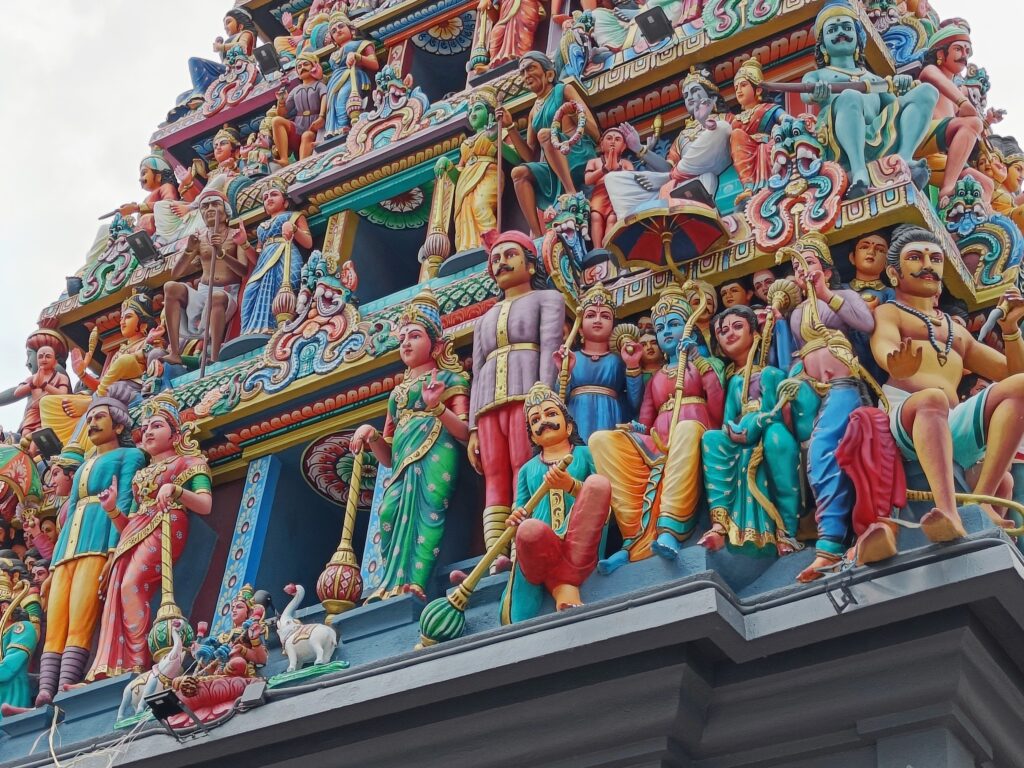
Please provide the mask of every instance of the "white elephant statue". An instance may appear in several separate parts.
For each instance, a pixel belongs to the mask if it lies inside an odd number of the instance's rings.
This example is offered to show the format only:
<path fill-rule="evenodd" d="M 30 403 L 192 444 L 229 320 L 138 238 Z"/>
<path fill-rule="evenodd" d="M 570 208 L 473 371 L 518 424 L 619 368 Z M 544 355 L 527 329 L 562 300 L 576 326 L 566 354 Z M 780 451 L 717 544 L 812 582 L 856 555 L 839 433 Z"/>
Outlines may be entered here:
<path fill-rule="evenodd" d="M 185 623 L 180 619 L 175 619 L 171 626 L 172 648 L 165 656 L 148 671 L 142 673 L 129 682 L 124 691 L 118 714 L 119 720 L 144 712 L 146 697 L 166 689 L 165 681 L 169 681 L 182 674 L 184 667 L 184 651 L 181 630 Z"/>
<path fill-rule="evenodd" d="M 312 661 L 316 665 L 324 664 L 330 661 L 339 643 L 335 629 L 325 624 L 304 624 L 294 617 L 294 613 L 302 603 L 305 593 L 304 589 L 301 585 L 287 584 L 283 590 L 293 597 L 277 620 L 277 630 L 283 653 L 290 659 L 286 672 L 296 671 Z"/>

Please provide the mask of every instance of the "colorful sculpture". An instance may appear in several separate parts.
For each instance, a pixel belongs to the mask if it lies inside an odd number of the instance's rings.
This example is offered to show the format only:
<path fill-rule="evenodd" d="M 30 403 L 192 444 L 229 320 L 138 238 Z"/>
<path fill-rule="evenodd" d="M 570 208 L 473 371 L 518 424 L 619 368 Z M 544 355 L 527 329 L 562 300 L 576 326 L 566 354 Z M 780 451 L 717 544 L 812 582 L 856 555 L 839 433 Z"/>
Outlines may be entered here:
<path fill-rule="evenodd" d="M 149 465 L 137 471 L 130 485 L 134 503 L 130 516 L 118 512 L 119 480 L 114 481 L 108 492 L 100 495 L 100 505 L 120 534 L 110 562 L 106 593 L 95 659 L 87 677 L 89 681 L 131 672 L 140 673 L 151 664 L 147 638 L 150 628 L 150 607 L 158 584 L 169 575 L 163 570 L 180 556 L 188 540 L 189 512 L 207 516 L 212 508 L 212 479 L 206 460 L 192 437 L 194 424 L 182 421 L 177 402 L 172 395 L 159 394 L 144 402 L 142 414 L 142 447 L 151 460 Z"/>
<path fill-rule="evenodd" d="M 938 95 L 927 137 L 917 154 L 927 159 L 932 172 L 932 180 L 939 188 L 939 207 L 943 208 L 952 196 L 957 182 L 967 167 L 967 163 L 986 127 L 981 115 L 957 81 L 967 68 L 971 47 L 969 29 L 953 23 L 941 27 L 930 37 L 925 55 L 925 65 L 920 74 L 921 81 L 934 86 Z M 993 184 L 978 171 L 969 171 L 986 189 L 990 199 Z"/>
<path fill-rule="evenodd" d="M 475 132 L 461 143 L 458 164 L 454 164 L 446 157 L 440 158 L 435 165 L 435 201 L 451 195 L 451 203 L 443 208 L 443 221 L 431 221 L 431 228 L 447 234 L 449 209 L 454 208 L 455 250 L 459 252 L 479 247 L 483 233 L 495 228 L 497 204 L 497 133 L 499 129 L 495 120 L 498 105 L 496 91 L 486 88 L 474 92 L 469 98 L 469 126 Z"/>
<path fill-rule="evenodd" d="M 294 69 L 301 83 L 289 91 L 285 87 L 278 91 L 277 114 L 271 119 L 274 142 L 274 161 L 283 166 L 290 162 L 290 154 L 294 152 L 300 161 L 313 154 L 314 147 L 321 136 L 326 123 L 327 101 L 327 89 L 323 82 L 323 73 L 317 56 L 310 51 L 297 56 Z"/>
<path fill-rule="evenodd" d="M 477 22 L 474 32 L 473 45 L 469 67 L 474 72 L 480 73 L 520 59 L 533 48 L 536 31 L 544 11 L 540 0 L 480 0 L 477 5 Z"/>
<path fill-rule="evenodd" d="M 133 503 L 132 478 L 146 463 L 145 453 L 130 444 L 130 416 L 122 401 L 107 396 L 93 399 L 85 415 L 86 433 L 95 450 L 76 472 L 68 505 L 68 518 L 61 530 L 52 558 L 53 575 L 46 615 L 46 638 L 40 663 L 39 690 L 35 702 L 38 707 L 50 703 L 59 686 L 79 683 L 85 674 L 95 626 L 100 614 L 100 594 L 106 590 L 113 562 L 111 554 L 118 544 L 120 528 L 116 521 L 130 513 Z"/>
<path fill-rule="evenodd" d="M 337 631 L 325 624 L 304 624 L 293 615 L 301 605 L 306 594 L 302 585 L 288 584 L 283 589 L 291 598 L 277 621 L 277 631 L 282 649 L 290 662 L 285 672 L 293 672 L 311 662 L 315 665 L 321 665 L 329 663 L 338 645 Z"/>
<path fill-rule="evenodd" d="M 0 701 L 4 705 L 2 714 L 9 715 L 30 707 L 32 703 L 29 666 L 40 638 L 39 627 L 31 621 L 29 615 L 22 606 L 29 594 L 29 582 L 20 580 L 15 587 L 7 573 L 0 571 Z"/>
<path fill-rule="evenodd" d="M 848 257 L 855 270 L 855 276 L 844 287 L 858 292 L 873 312 L 881 304 L 893 299 L 895 295 L 891 287 L 886 286 L 880 278 L 885 268 L 889 244 L 887 238 L 880 234 L 874 233 L 858 239 Z"/>
<path fill-rule="evenodd" d="M 575 194 L 582 183 L 587 162 L 596 155 L 596 143 L 600 138 L 596 120 L 573 85 L 558 82 L 553 62 L 542 53 L 531 51 L 520 57 L 519 71 L 525 85 L 537 97 L 528 117 L 528 126 L 525 142 L 516 129 L 507 131 L 507 140 L 524 162 L 513 169 L 511 174 L 517 198 L 532 235 L 536 238 L 544 234 L 538 212 L 552 205 L 563 192 Z M 499 118 L 502 127 L 510 129 L 514 126 L 511 113 L 501 110 Z"/>
<path fill-rule="evenodd" d="M 599 146 L 600 156 L 589 160 L 585 168 L 584 182 L 593 187 L 590 198 L 590 236 L 595 248 L 604 248 L 604 235 L 616 225 L 617 218 L 606 188 L 605 179 L 608 173 L 616 171 L 633 171 L 634 167 L 631 161 L 621 158 L 627 147 L 623 128 L 613 127 L 603 131 Z"/>
<path fill-rule="evenodd" d="M 719 347 L 732 363 L 727 383 L 723 429 L 704 432 L 702 439 L 702 461 L 712 527 L 699 542 L 712 551 L 728 545 L 730 549 L 753 555 L 786 555 L 800 548 L 795 539 L 801 506 L 800 489 L 800 443 L 809 437 L 809 419 L 803 419 L 797 436 L 786 424 L 783 411 L 789 402 L 801 395 L 805 406 L 794 410 L 798 413 L 815 412 L 816 398 L 806 385 L 789 379 L 781 369 L 757 362 L 770 340 L 761 338 L 755 313 L 748 306 L 732 305 L 716 316 L 713 323 Z"/>
<path fill-rule="evenodd" d="M 330 17 L 328 34 L 336 49 L 330 58 L 332 72 L 326 87 L 327 108 L 323 133 L 326 138 L 346 135 L 350 128 L 364 108 L 372 86 L 372 76 L 379 68 L 372 41 L 360 37 L 361 33 L 343 12 L 334 12 Z"/>
<path fill-rule="evenodd" d="M 370 533 L 378 541 L 381 557 L 379 583 L 366 599 L 373 602 L 409 592 L 424 600 L 444 531 L 445 514 L 458 481 L 458 444 L 468 440 L 469 380 L 442 329 L 440 309 L 432 292 L 426 288 L 406 307 L 397 330 L 400 357 L 407 368 L 403 380 L 390 395 L 383 433 L 368 424 L 357 429 L 349 446 L 354 453 L 369 447 L 381 464 L 393 470 L 378 509 L 380 528 Z"/>
<path fill-rule="evenodd" d="M 151 300 L 146 293 L 138 293 L 122 301 L 119 328 L 124 340 L 118 348 L 107 355 L 101 376 L 97 377 L 88 371 L 99 339 L 95 328 L 90 337 L 89 349 L 84 356 L 77 348 L 71 351 L 71 365 L 79 380 L 101 397 L 110 396 L 126 406 L 140 393 L 148 355 L 153 346 L 160 343 L 160 339 L 150 333 L 157 324 L 151 308 Z M 63 443 L 68 443 L 74 436 L 86 450 L 92 446 L 89 434 L 78 434 L 79 421 L 93 401 L 91 394 L 77 393 L 66 395 L 47 395 L 40 400 L 39 405 L 42 425 L 53 429 Z"/>
<path fill-rule="evenodd" d="M 611 489 L 608 479 L 597 474 L 589 450 L 585 447 L 566 406 L 555 392 L 542 383 L 531 387 L 523 406 L 526 427 L 537 452 L 519 471 L 514 509 L 505 524 L 516 527 L 514 565 L 504 592 L 501 605 L 501 623 L 507 624 L 531 618 L 539 613 L 545 592 L 551 593 L 558 611 L 581 605 L 580 586 L 596 567 L 605 523 L 608 517 Z M 522 508 L 546 480 L 549 489 L 530 514 Z M 557 464 L 566 456 L 572 456 L 571 462 L 564 470 Z"/>
<path fill-rule="evenodd" d="M 532 385 L 537 382 L 554 385 L 557 373 L 554 354 L 561 344 L 565 309 L 563 297 L 558 291 L 544 289 L 545 278 L 533 241 L 525 234 L 515 231 L 500 233 L 491 231 L 483 236 L 488 252 L 488 272 L 497 285 L 501 298 L 475 325 L 473 340 L 473 384 L 470 398 L 468 452 L 470 463 L 485 481 L 484 535 L 487 546 L 500 538 L 514 498 L 516 473 L 531 457 L 531 445 L 521 419 L 521 405 Z M 509 565 L 506 558 L 497 565 L 506 569 Z"/>
<path fill-rule="evenodd" d="M 47 395 L 55 396 L 69 394 L 71 390 L 71 381 L 63 369 L 67 353 L 66 344 L 58 336 L 53 345 L 41 345 L 36 351 L 36 371 L 14 389 L 14 395 L 17 399 L 28 397 L 29 401 L 26 405 L 24 416 L 18 430 L 22 437 L 28 437 L 42 425 L 40 413 L 40 400 Z M 55 347 L 61 350 L 62 356 L 59 361 Z"/>
<path fill-rule="evenodd" d="M 614 298 L 608 290 L 599 284 L 587 291 L 582 298 L 580 307 L 582 314 L 580 325 L 581 347 L 577 350 L 558 349 L 555 360 L 560 370 L 565 359 L 570 373 L 567 391 L 569 411 L 572 415 L 576 432 L 585 444 L 595 431 L 615 429 L 617 425 L 631 421 L 639 410 L 644 395 L 644 385 L 640 363 L 643 353 L 639 344 L 626 344 L 618 355 L 612 352 L 610 341 L 614 326 Z"/>
<path fill-rule="evenodd" d="M 209 345 L 207 352 L 209 361 L 217 361 L 228 324 L 237 310 L 240 287 L 249 267 L 247 255 L 249 248 L 243 228 L 232 229 L 227 225 L 232 213 L 229 204 L 222 192 L 206 189 L 195 202 L 206 226 L 199 234 L 190 234 L 186 247 L 177 259 L 171 271 L 172 280 L 164 284 L 165 321 L 169 350 L 163 359 L 164 363 L 181 364 L 182 341 L 200 339 Z M 195 287 L 182 280 L 200 268 L 201 274 Z"/>
<path fill-rule="evenodd" d="M 974 493 L 995 496 L 1024 433 L 1024 398 L 1021 393 L 1024 352 L 1019 325 L 1024 315 L 1024 300 L 1015 288 L 1008 288 L 1002 300 L 1007 312 L 999 321 L 1005 355 L 978 341 L 935 305 L 941 287 L 946 259 L 941 241 L 930 231 L 914 226 L 898 229 L 889 248 L 886 272 L 895 289 L 895 299 L 876 310 L 876 323 L 870 345 L 877 361 L 890 375 L 883 389 L 888 399 L 891 430 L 905 458 L 920 462 L 934 497 L 935 508 L 921 519 L 922 529 L 931 541 L 948 541 L 965 535 L 954 495 L 953 462 L 967 469 L 982 461 Z M 965 367 L 994 383 L 960 403 L 957 393 Z M 982 505 L 998 525 L 1013 526 L 986 504 Z"/>
<path fill-rule="evenodd" d="M 815 21 L 817 69 L 804 76 L 803 82 L 809 89 L 802 97 L 805 103 L 819 105 L 818 128 L 827 149 L 850 173 L 851 184 L 848 196 L 852 198 L 865 195 L 870 185 L 867 163 L 895 153 L 911 165 L 920 144 L 927 135 L 931 116 L 938 98 L 938 91 L 930 84 L 915 85 L 910 75 L 897 74 L 889 81 L 869 71 L 865 65 L 866 32 L 852 7 L 844 0 L 828 0 Z"/>
<path fill-rule="evenodd" d="M 139 213 L 138 227 L 152 236 L 157 232 L 154 212 L 156 203 L 162 201 L 175 201 L 179 199 L 177 184 L 172 169 L 163 158 L 157 155 L 148 155 L 139 164 L 140 186 L 149 193 L 141 203 L 126 203 L 118 207 L 118 211 L 124 218 Z"/>
<path fill-rule="evenodd" d="M 730 139 L 732 128 L 722 103 L 718 87 L 710 78 L 709 71 L 692 66 L 682 84 L 683 99 L 688 116 L 665 158 L 655 154 L 651 140 L 643 146 L 635 129 L 623 127 L 629 148 L 640 156 L 648 170 L 641 172 L 622 171 L 610 173 L 605 177 L 605 183 L 617 217 L 621 219 L 644 208 L 659 205 L 669 207 L 672 203 L 671 192 L 683 182 L 696 179 L 713 198 L 718 188 L 718 176 L 730 166 Z"/>
<path fill-rule="evenodd" d="M 752 285 L 746 278 L 739 278 L 734 280 L 730 280 L 721 284 L 718 289 L 722 308 L 729 308 L 735 306 L 750 306 L 753 302 L 755 297 Z"/>
<path fill-rule="evenodd" d="M 659 344 L 667 362 L 647 384 L 638 420 L 622 429 L 594 433 L 589 444 L 598 473 L 610 479 L 612 486 L 611 508 L 623 539 L 623 549 L 599 563 L 599 570 L 607 574 L 629 561 L 643 560 L 653 553 L 672 559 L 696 526 L 696 508 L 701 495 L 700 440 L 705 431 L 721 427 L 724 395 L 720 379 L 693 336 L 697 318 L 707 310 L 706 298 L 695 312 L 691 307 L 682 288 L 676 284 L 668 285 L 651 311 Z"/>
<path fill-rule="evenodd" d="M 790 313 L 789 323 L 798 348 L 797 355 L 800 361 L 794 369 L 822 399 L 810 435 L 807 457 L 807 474 L 816 507 L 817 540 L 815 561 L 798 575 L 799 581 L 810 581 L 822 577 L 820 569 L 832 566 L 840 560 L 846 549 L 851 526 L 853 490 L 849 477 L 840 469 L 835 453 L 853 411 L 865 403 L 865 375 L 848 339 L 851 330 L 870 334 L 876 325 L 871 310 L 855 291 L 834 287 L 833 261 L 827 242 L 821 234 L 811 232 L 799 239 L 794 247 L 779 252 L 792 260 L 795 280 L 808 297 Z"/>
<path fill-rule="evenodd" d="M 302 213 L 289 210 L 284 181 L 274 178 L 263 195 L 264 208 L 268 217 L 257 229 L 257 262 L 247 280 L 241 303 L 241 334 L 272 334 L 282 322 L 296 316 L 296 294 L 303 265 L 302 254 L 297 248 L 310 249 L 313 241 L 308 222 Z"/>
<path fill-rule="evenodd" d="M 734 77 L 735 95 L 741 111 L 731 118 L 730 153 L 744 190 L 737 198 L 737 205 L 749 197 L 752 192 L 764 185 L 773 172 L 771 134 L 773 127 L 778 124 L 785 113 L 782 107 L 774 103 L 764 101 L 762 85 L 765 79 L 759 60 L 752 58 L 740 66 Z"/>

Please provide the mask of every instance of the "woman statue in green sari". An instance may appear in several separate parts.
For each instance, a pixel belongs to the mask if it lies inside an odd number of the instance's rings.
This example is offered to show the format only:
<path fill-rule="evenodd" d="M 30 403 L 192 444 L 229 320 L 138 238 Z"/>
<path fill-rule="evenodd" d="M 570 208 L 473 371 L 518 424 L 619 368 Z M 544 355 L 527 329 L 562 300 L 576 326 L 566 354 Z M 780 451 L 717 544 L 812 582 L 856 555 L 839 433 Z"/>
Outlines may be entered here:
<path fill-rule="evenodd" d="M 400 358 L 407 367 L 403 378 L 390 395 L 383 433 L 371 425 L 361 425 L 354 434 L 350 446 L 354 453 L 369 447 L 381 465 L 393 469 L 378 506 L 379 526 L 367 533 L 380 557 L 364 566 L 371 575 L 373 589 L 366 601 L 371 602 L 410 593 L 423 599 L 439 552 L 447 509 L 456 484 L 459 456 L 468 437 L 469 378 L 453 352 L 452 342 L 443 335 L 439 305 L 430 288 L 425 288 L 407 307 L 400 320 L 398 334 Z"/>
<path fill-rule="evenodd" d="M 506 139 L 524 162 L 513 169 L 511 174 L 518 201 L 534 238 L 544 235 L 538 210 L 544 210 L 553 204 L 562 193 L 576 194 L 583 183 L 587 162 L 596 156 L 596 148 L 600 133 L 596 120 L 576 89 L 571 85 L 557 81 L 555 66 L 546 55 L 532 50 L 520 58 L 519 71 L 527 88 L 537 96 L 530 112 L 526 140 L 514 129 L 512 115 L 500 107 L 497 116 L 504 130 L 509 128 Z M 559 108 L 573 102 L 576 108 L 559 113 Z M 578 133 L 578 138 L 570 142 L 570 137 Z"/>

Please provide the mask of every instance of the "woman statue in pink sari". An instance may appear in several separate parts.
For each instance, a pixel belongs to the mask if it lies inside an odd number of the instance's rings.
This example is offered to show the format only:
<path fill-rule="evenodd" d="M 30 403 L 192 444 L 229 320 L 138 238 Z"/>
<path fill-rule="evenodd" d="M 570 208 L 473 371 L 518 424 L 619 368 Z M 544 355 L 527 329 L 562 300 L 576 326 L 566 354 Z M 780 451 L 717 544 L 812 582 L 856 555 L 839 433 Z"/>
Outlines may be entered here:
<path fill-rule="evenodd" d="M 192 438 L 194 423 L 182 421 L 173 395 L 162 393 L 146 401 L 143 407 L 141 448 L 150 456 L 150 464 L 137 472 L 133 480 L 134 510 L 125 518 L 116 508 L 117 484 L 100 494 L 101 504 L 120 531 L 120 540 L 108 564 L 105 601 L 96 658 L 87 678 L 90 681 L 148 669 L 151 664 L 147 638 L 150 627 L 150 606 L 161 581 L 164 516 L 170 520 L 170 549 L 172 560 L 177 560 L 186 545 L 189 524 L 188 511 L 207 516 L 212 508 L 212 481 L 207 461 Z"/>

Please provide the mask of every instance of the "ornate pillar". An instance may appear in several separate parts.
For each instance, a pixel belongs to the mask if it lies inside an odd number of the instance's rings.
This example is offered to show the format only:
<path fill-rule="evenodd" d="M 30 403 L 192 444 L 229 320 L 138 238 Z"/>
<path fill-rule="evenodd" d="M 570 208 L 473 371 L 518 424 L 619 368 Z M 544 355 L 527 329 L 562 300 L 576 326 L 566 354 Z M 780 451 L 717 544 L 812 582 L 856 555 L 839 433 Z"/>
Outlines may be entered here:
<path fill-rule="evenodd" d="M 253 582 L 257 575 L 261 559 L 281 466 L 280 461 L 272 454 L 253 460 L 249 465 L 246 481 L 217 601 L 216 613 L 211 623 L 210 633 L 211 637 L 231 628 L 230 604 L 233 598 L 244 584 Z"/>
<path fill-rule="evenodd" d="M 340 265 L 349 260 L 353 249 L 357 223 L 359 219 L 358 214 L 351 210 L 345 210 L 334 214 L 328 219 L 322 252 L 333 275 L 339 275 Z"/>

